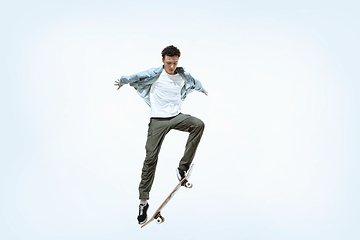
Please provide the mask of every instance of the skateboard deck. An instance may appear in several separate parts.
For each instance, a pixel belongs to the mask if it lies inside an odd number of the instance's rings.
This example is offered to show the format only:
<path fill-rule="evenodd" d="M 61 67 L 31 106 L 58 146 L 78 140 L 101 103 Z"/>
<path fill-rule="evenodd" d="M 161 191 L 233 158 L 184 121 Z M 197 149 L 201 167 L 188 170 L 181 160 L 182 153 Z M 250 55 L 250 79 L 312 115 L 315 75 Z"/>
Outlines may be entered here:
<path fill-rule="evenodd" d="M 158 224 L 164 223 L 165 219 L 161 214 L 161 211 L 167 204 L 175 194 L 181 187 L 184 182 L 188 180 L 191 174 L 193 166 L 193 164 L 192 164 L 189 169 L 186 175 L 176 186 L 168 196 L 159 207 L 155 212 L 151 218 L 140 227 L 142 228 L 144 227 L 155 219 Z"/>

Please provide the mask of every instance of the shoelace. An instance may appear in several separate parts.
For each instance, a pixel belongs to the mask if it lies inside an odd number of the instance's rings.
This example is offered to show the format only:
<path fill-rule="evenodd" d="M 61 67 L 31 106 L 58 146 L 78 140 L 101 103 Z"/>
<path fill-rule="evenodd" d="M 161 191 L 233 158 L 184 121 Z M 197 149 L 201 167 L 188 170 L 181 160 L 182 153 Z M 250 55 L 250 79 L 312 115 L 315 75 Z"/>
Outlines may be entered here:
<path fill-rule="evenodd" d="M 140 212 L 139 215 L 143 215 L 143 210 L 146 205 L 144 205 L 140 204 L 139 207 Z"/>

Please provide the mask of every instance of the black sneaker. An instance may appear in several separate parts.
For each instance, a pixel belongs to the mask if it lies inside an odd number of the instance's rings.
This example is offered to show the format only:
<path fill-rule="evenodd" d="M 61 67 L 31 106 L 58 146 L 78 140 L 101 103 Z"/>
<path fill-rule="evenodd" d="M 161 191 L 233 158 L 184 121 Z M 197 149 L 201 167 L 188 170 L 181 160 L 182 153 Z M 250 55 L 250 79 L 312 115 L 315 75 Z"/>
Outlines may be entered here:
<path fill-rule="evenodd" d="M 186 171 L 182 171 L 177 168 L 176 171 L 178 180 L 180 181 L 185 178 L 185 177 L 187 173 Z M 188 188 L 192 188 L 193 186 L 193 184 L 186 180 L 184 180 L 182 184 L 182 186 L 184 186 Z"/>
<path fill-rule="evenodd" d="M 147 221 L 147 212 L 149 205 L 147 202 L 146 205 L 140 204 L 139 207 L 139 214 L 137 218 L 138 222 L 138 223 L 142 225 L 143 224 Z"/>

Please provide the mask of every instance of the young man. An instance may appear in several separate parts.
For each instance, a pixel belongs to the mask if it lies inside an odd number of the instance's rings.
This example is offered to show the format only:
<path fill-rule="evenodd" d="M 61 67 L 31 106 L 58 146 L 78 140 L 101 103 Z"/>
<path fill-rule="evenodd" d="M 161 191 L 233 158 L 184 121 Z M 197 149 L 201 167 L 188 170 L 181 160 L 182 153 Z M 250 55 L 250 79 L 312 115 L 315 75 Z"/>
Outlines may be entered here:
<path fill-rule="evenodd" d="M 140 200 L 138 220 L 139 224 L 144 224 L 147 220 L 147 212 L 149 205 L 147 202 L 154 179 L 158 156 L 162 143 L 167 133 L 172 129 L 189 132 L 189 136 L 186 145 L 184 154 L 180 161 L 179 166 L 176 171 L 179 181 L 184 178 L 193 160 L 198 145 L 204 130 L 204 123 L 199 119 L 192 116 L 181 113 L 181 101 L 185 99 L 187 95 L 194 90 L 204 93 L 207 97 L 208 92 L 204 89 L 199 81 L 195 79 L 181 67 L 177 67 L 180 55 L 179 49 L 171 45 L 163 49 L 162 54 L 163 67 L 153 68 L 133 75 L 121 77 L 114 85 L 118 87 L 118 91 L 124 84 L 129 84 L 136 89 L 139 94 L 151 108 L 150 114 L 151 114 L 146 145 L 146 157 L 143 164 L 141 180 L 139 187 L 139 196 Z M 193 187 L 190 183 L 187 187 Z"/>

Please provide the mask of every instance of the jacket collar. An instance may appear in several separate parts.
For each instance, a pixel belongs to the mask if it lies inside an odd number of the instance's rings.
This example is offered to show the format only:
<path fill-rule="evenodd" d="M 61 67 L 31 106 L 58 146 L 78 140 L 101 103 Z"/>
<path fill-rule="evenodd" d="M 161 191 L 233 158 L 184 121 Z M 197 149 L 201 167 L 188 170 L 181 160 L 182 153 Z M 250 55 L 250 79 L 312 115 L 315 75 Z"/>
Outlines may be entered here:
<path fill-rule="evenodd" d="M 163 70 L 163 66 L 162 66 L 160 67 L 159 67 L 155 69 L 154 68 L 154 73 L 157 75 L 161 73 Z"/>
<path fill-rule="evenodd" d="M 163 64 L 162 66 L 155 69 L 154 72 L 156 75 L 161 73 L 163 71 L 164 67 Z M 184 68 L 182 67 L 177 67 L 176 70 L 178 73 L 182 73 L 184 72 Z"/>

